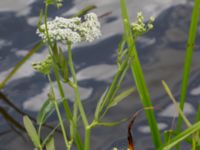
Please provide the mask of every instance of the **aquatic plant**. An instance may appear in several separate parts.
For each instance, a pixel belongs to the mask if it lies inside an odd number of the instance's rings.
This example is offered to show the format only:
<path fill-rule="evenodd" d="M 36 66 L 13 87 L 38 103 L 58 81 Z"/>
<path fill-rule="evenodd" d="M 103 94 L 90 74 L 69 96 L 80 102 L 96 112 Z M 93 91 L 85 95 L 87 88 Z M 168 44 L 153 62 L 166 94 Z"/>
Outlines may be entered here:
<path fill-rule="evenodd" d="M 163 86 L 176 108 L 179 115 L 177 125 L 177 130 L 164 131 L 164 140 L 162 140 L 154 112 L 154 107 L 151 100 L 149 92 L 142 69 L 135 44 L 138 37 L 144 34 L 153 28 L 153 23 L 155 19 L 152 16 L 146 24 L 142 12 L 137 12 L 137 20 L 132 23 L 129 19 L 126 4 L 126 0 L 120 0 L 121 11 L 124 28 L 124 32 L 122 40 L 119 44 L 117 60 L 118 69 L 111 83 L 99 99 L 94 113 L 94 117 L 92 121 L 88 120 L 80 95 L 73 59 L 72 48 L 73 44 L 77 44 L 81 42 L 91 42 L 101 37 L 100 25 L 98 17 L 95 13 L 84 13 L 95 7 L 90 7 L 81 11 L 75 16 L 70 18 L 56 17 L 52 20 L 48 20 L 48 9 L 49 5 L 53 5 L 58 8 L 62 7 L 63 0 L 44 0 L 45 6 L 44 13 L 41 11 L 36 33 L 42 39 L 16 66 L 0 85 L 0 88 L 3 88 L 25 61 L 39 49 L 46 44 L 49 53 L 47 57 L 39 62 L 33 62 L 32 68 L 41 73 L 49 79 L 50 89 L 46 100 L 38 114 L 36 121 L 37 127 L 32 122 L 33 119 L 27 116 L 23 117 L 24 127 L 20 126 L 14 119 L 10 119 L 22 130 L 26 130 L 36 150 L 48 149 L 46 150 L 52 150 L 56 149 L 54 143 L 54 133 L 60 127 L 66 149 L 69 150 L 75 145 L 78 150 L 90 150 L 90 144 L 91 129 L 97 126 L 114 126 L 128 120 L 128 117 L 118 121 L 104 122 L 103 119 L 109 110 L 119 104 L 125 98 L 135 91 L 135 87 L 129 88 L 119 94 L 119 88 L 128 70 L 130 69 L 134 80 L 136 84 L 136 88 L 143 106 L 142 110 L 144 110 L 150 128 L 153 141 L 156 150 L 168 150 L 176 146 L 176 149 L 179 149 L 179 142 L 186 141 L 191 144 L 192 150 L 196 150 L 200 148 L 200 137 L 199 133 L 200 127 L 200 104 L 196 116 L 196 123 L 192 124 L 183 112 L 187 89 L 191 64 L 198 22 L 200 4 L 200 0 L 195 0 L 191 22 L 184 67 L 180 101 L 180 107 L 164 80 L 162 82 Z M 41 136 L 41 130 L 49 116 L 55 111 L 58 119 L 58 125 L 51 129 L 51 132 L 45 137 Z M 75 100 L 71 109 L 63 89 L 63 85 L 69 85 L 73 90 L 75 96 Z M 128 131 L 128 140 L 132 139 L 131 132 L 131 127 L 137 115 L 134 115 L 129 124 Z M 55 88 L 52 82 L 52 78 L 56 78 L 56 83 L 59 90 L 59 96 L 55 96 Z M 66 58 L 61 47 L 59 47 L 60 42 L 66 46 L 68 54 Z M 82 124 L 84 128 L 84 136 L 80 134 L 78 124 Z M 60 109 L 61 104 L 64 108 L 66 118 L 62 117 Z M 128 145 L 129 150 L 134 150 L 134 145 L 132 140 Z M 183 132 L 181 129 L 183 121 L 187 127 Z M 67 126 L 65 126 L 64 120 L 66 120 Z M 8 116 L 5 112 L 3 116 Z M 78 119 L 80 115 L 81 121 Z"/>

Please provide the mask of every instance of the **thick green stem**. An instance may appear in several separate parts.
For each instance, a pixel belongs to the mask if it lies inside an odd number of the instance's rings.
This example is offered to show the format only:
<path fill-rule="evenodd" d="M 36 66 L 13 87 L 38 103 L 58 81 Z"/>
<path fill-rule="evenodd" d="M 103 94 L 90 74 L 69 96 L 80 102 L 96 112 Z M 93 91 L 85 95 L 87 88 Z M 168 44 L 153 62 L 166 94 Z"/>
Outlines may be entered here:
<path fill-rule="evenodd" d="M 132 60 L 131 66 L 133 77 L 135 81 L 141 101 L 143 105 L 143 107 L 152 107 L 152 104 L 147 86 L 145 81 L 140 63 L 135 46 L 135 40 L 133 37 L 130 25 L 127 8 L 126 7 L 126 1 L 124 0 L 120 0 L 121 9 L 124 26 L 124 29 L 127 42 L 128 46 L 128 53 Z M 145 110 L 145 114 L 146 114 L 149 125 L 150 126 L 151 132 L 153 139 L 154 144 L 156 149 L 159 149 L 162 145 L 162 143 L 160 133 L 158 129 L 157 122 L 155 117 L 154 110 L 150 109 L 149 110 Z"/>
<path fill-rule="evenodd" d="M 180 102 L 180 106 L 181 110 L 183 110 L 186 97 L 187 92 L 187 88 L 189 79 L 190 71 L 192 60 L 193 52 L 196 36 L 198 24 L 199 13 L 200 7 L 200 0 L 195 0 L 195 1 L 192 13 L 190 28 L 189 32 L 189 36 L 187 44 L 186 54 L 185 57 L 185 61 L 183 73 L 183 76 L 181 88 Z M 180 115 L 178 116 L 177 131 L 180 131 L 181 129 L 182 123 L 182 119 Z"/>
<path fill-rule="evenodd" d="M 56 111 L 58 117 L 62 132 L 65 144 L 68 150 L 70 150 L 71 146 L 69 143 L 69 141 L 68 141 L 64 126 L 64 124 L 59 110 L 57 102 L 54 91 L 52 83 L 50 76 L 49 74 L 48 77 L 50 84 L 52 92 L 54 99 L 54 101 L 53 101 Z"/>
<path fill-rule="evenodd" d="M 84 146 L 84 150 L 90 150 L 90 138 L 91 128 L 88 126 L 85 130 L 85 137 Z"/>

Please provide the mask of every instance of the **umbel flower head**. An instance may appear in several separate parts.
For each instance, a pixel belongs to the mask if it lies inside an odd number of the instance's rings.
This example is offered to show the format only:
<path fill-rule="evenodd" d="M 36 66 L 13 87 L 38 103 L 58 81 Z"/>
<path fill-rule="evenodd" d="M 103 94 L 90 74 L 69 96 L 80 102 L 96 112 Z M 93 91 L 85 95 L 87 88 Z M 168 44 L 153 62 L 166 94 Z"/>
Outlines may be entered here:
<path fill-rule="evenodd" d="M 52 64 L 53 62 L 52 57 L 49 55 L 47 58 L 40 62 L 34 63 L 32 65 L 33 69 L 35 69 L 37 71 L 46 75 L 50 73 Z"/>
<path fill-rule="evenodd" d="M 137 15 L 137 21 L 132 23 L 131 25 L 134 36 L 136 38 L 141 35 L 147 32 L 152 29 L 153 29 L 153 23 L 155 19 L 154 17 L 150 17 L 150 18 L 147 24 L 144 23 L 144 18 L 142 14 L 142 12 L 138 12 Z"/>
<path fill-rule="evenodd" d="M 81 42 L 84 41 L 88 41 L 90 42 L 100 37 L 101 36 L 100 27 L 100 23 L 99 23 L 97 15 L 93 13 L 88 13 L 90 14 L 85 15 L 83 19 L 76 17 L 68 19 L 61 17 L 56 17 L 54 20 L 50 21 L 47 22 L 48 34 L 46 33 L 45 26 L 43 23 L 36 32 L 46 43 L 48 40 L 48 35 L 49 37 L 50 42 L 60 42 L 65 44 L 66 42 L 75 43 Z"/>

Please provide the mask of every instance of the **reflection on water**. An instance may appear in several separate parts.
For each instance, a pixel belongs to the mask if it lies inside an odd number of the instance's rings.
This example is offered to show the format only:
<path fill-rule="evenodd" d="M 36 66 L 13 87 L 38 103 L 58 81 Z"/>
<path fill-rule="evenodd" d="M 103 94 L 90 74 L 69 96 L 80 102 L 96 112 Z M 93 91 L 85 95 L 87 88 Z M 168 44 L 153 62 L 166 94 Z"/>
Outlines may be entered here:
<path fill-rule="evenodd" d="M 154 104 L 160 108 L 156 110 L 156 116 L 159 123 L 159 127 L 161 131 L 172 128 L 175 111 L 161 84 L 161 80 L 165 80 L 173 90 L 172 91 L 177 99 L 179 99 L 179 93 L 186 41 L 188 32 L 192 7 L 190 3 L 178 4 L 180 0 L 172 1 L 159 2 L 148 0 L 143 2 L 137 1 L 136 2 L 128 1 L 130 7 L 132 7 L 131 12 L 131 18 L 135 18 L 135 12 L 140 8 L 143 10 L 145 15 L 157 14 L 155 25 L 155 29 L 151 31 L 139 39 L 137 43 L 138 52 L 143 68 Z M 120 17 L 119 5 L 115 0 L 98 3 L 99 7 L 96 11 L 99 15 L 112 10 L 110 17 L 101 19 L 102 27 L 103 37 L 94 44 L 84 44 L 74 47 L 73 52 L 76 70 L 78 73 L 79 84 L 86 109 L 90 120 L 93 116 L 93 112 L 98 99 L 110 82 L 115 72 L 116 56 L 117 45 L 121 39 L 122 27 Z M 31 144 L 24 140 L 23 129 L 21 125 L 22 116 L 25 113 L 35 116 L 38 109 L 40 108 L 46 97 L 45 92 L 49 89 L 47 79 L 43 76 L 33 71 L 30 66 L 32 61 L 36 61 L 48 53 L 43 48 L 27 63 L 21 69 L 16 76 L 5 88 L 1 96 L 0 109 L 1 114 L 0 118 L 1 122 L 0 127 L 2 134 L 0 138 L 0 149 L 7 150 L 17 149 L 26 150 L 32 149 Z M 4 78 L 9 71 L 38 40 L 35 34 L 36 28 L 30 18 L 36 18 L 42 3 L 35 2 L 31 1 L 27 7 L 23 7 L 23 11 L 28 13 L 15 12 L 10 10 L 0 12 L 0 59 L 1 63 L 0 72 L 0 81 Z M 127 122 L 113 128 L 98 127 L 92 131 L 91 146 L 91 150 L 109 150 L 114 146 L 124 149 L 127 145 Z M 200 37 L 198 33 L 195 49 L 193 65 L 185 112 L 193 121 L 193 115 L 197 107 L 198 101 L 200 97 L 200 90 L 199 55 L 199 40 Z M 136 120 L 134 127 L 132 131 L 136 148 L 142 150 L 149 150 L 153 148 L 148 126 L 144 113 L 142 113 Z M 110 111 L 105 120 L 117 120 L 131 115 L 142 107 L 141 106 L 137 93 L 128 98 L 118 106 Z M 68 0 L 64 8 L 57 12 L 51 8 L 50 14 L 52 17 L 63 14 L 66 15 L 66 10 L 70 10 L 71 14 L 82 7 L 90 3 L 90 1 L 81 3 L 77 0 L 72 2 Z M 128 73 L 121 89 L 131 86 L 134 83 L 131 78 L 131 74 Z M 59 133 L 56 133 L 58 149 L 62 149 L 63 144 Z M 73 102 L 73 95 L 68 95 L 71 105 Z M 145 10 L 150 2 L 152 6 Z M 66 93 L 71 93 L 66 86 Z M 50 121 L 55 122 L 54 116 Z M 6 97 L 8 101 L 3 101 Z M 29 12 L 24 10 L 28 8 Z"/>

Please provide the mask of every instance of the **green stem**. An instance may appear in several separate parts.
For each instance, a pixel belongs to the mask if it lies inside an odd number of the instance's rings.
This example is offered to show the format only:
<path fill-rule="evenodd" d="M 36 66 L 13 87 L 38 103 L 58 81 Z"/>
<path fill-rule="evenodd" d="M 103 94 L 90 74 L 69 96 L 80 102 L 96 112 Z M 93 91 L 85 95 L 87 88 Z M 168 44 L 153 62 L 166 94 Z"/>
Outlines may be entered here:
<path fill-rule="evenodd" d="M 77 123 L 78 113 L 78 109 L 79 109 L 81 117 L 82 118 L 85 129 L 85 137 L 84 146 L 84 150 L 89 150 L 90 144 L 90 130 L 89 125 L 86 114 L 84 110 L 83 106 L 80 99 L 80 96 L 78 88 L 78 83 L 76 77 L 76 75 L 73 62 L 71 50 L 71 44 L 69 43 L 67 44 L 68 48 L 68 57 L 69 65 L 73 80 L 75 85 L 74 90 L 75 95 L 74 110 L 74 119 L 75 123 Z"/>
<path fill-rule="evenodd" d="M 188 84 L 189 79 L 190 71 L 192 60 L 193 52 L 196 36 L 198 24 L 199 13 L 200 5 L 200 0 L 195 0 L 193 9 L 192 14 L 191 20 L 189 33 L 189 37 L 187 42 L 187 46 L 185 58 L 184 68 L 183 72 L 183 76 L 181 88 L 180 102 L 180 106 L 181 110 L 183 110 L 186 97 Z M 178 117 L 177 128 L 176 128 L 179 133 L 181 130 L 182 123 L 182 119 L 180 115 Z"/>
<path fill-rule="evenodd" d="M 90 138 L 91 128 L 88 126 L 85 130 L 85 137 L 84 146 L 84 150 L 90 150 Z"/>
<path fill-rule="evenodd" d="M 44 20 L 45 30 L 47 37 L 48 43 L 51 49 L 53 49 L 53 48 L 49 35 L 47 22 L 48 10 L 48 5 L 49 4 L 45 3 L 45 9 Z"/>
<path fill-rule="evenodd" d="M 81 138 L 78 132 L 77 125 L 74 121 L 72 115 L 69 105 L 66 98 L 65 97 L 64 91 L 62 85 L 60 81 L 60 79 L 59 75 L 58 70 L 55 64 L 53 62 L 54 74 L 56 78 L 56 80 L 60 94 L 62 99 L 64 99 L 63 102 L 63 104 L 65 111 L 67 119 L 68 120 L 70 121 L 70 131 L 71 129 L 70 133 L 74 133 L 72 130 L 75 128 L 75 141 L 77 145 L 79 150 L 82 150 L 83 148 Z M 73 139 L 73 134 L 72 137 Z"/>
<path fill-rule="evenodd" d="M 85 111 L 84 110 L 83 106 L 80 100 L 80 95 L 78 90 L 78 86 L 77 82 L 76 75 L 73 62 L 71 50 L 71 44 L 68 44 L 68 57 L 69 65 L 73 80 L 74 80 L 75 88 L 74 86 L 75 100 L 75 107 L 74 109 L 76 110 L 74 115 L 76 119 L 74 120 L 77 121 L 78 112 L 77 108 L 79 108 L 80 113 L 85 127 L 89 126 L 88 125 L 88 122 Z"/>
<path fill-rule="evenodd" d="M 104 99 L 104 101 L 101 106 L 101 110 L 100 108 L 99 113 L 101 113 L 105 107 L 106 104 L 109 105 L 110 101 L 111 102 L 119 88 L 125 76 L 127 71 L 130 66 L 129 65 L 129 57 L 126 57 L 126 58 L 122 64 L 121 65 L 113 80 L 108 92 L 107 93 Z M 102 120 L 104 116 L 105 116 L 109 109 L 108 106 L 104 111 L 100 116 L 100 118 L 96 118 L 94 119 L 101 120 Z"/>
<path fill-rule="evenodd" d="M 134 80 L 135 80 L 136 86 L 137 87 L 140 98 L 143 105 L 143 107 L 152 107 L 152 104 L 147 86 L 145 81 L 140 63 L 135 46 L 135 40 L 133 37 L 131 29 L 127 10 L 126 5 L 126 1 L 124 0 L 120 0 L 122 15 L 124 25 L 124 29 L 127 41 L 128 47 L 128 51 L 129 55 L 132 59 L 131 68 Z M 157 122 L 155 116 L 154 110 L 150 109 L 149 110 L 145 110 L 145 115 L 146 113 L 147 118 L 151 131 L 151 132 L 153 139 L 154 144 L 156 149 L 159 149 L 162 145 L 162 143 L 160 133 L 158 129 Z"/>
<path fill-rule="evenodd" d="M 183 77 L 181 89 L 180 107 L 182 109 L 183 109 L 186 96 L 187 91 L 187 87 L 189 78 L 190 71 L 192 60 L 193 52 L 195 41 L 197 30 L 198 20 L 200 5 L 200 0 L 195 0 L 195 2 L 192 14 L 192 18 L 190 26 L 189 36 L 187 44 L 186 54 L 185 57 L 185 61 L 183 73 Z M 180 127 L 182 120 L 180 116 L 179 115 L 178 123 L 178 127 L 180 130 Z"/>
<path fill-rule="evenodd" d="M 59 110 L 57 102 L 54 91 L 51 78 L 49 74 L 48 77 L 50 84 L 52 92 L 54 99 L 54 104 L 56 111 L 58 117 L 62 132 L 65 144 L 68 150 L 70 150 L 71 146 L 69 143 L 69 141 L 68 141 L 64 126 L 64 124 Z"/>

